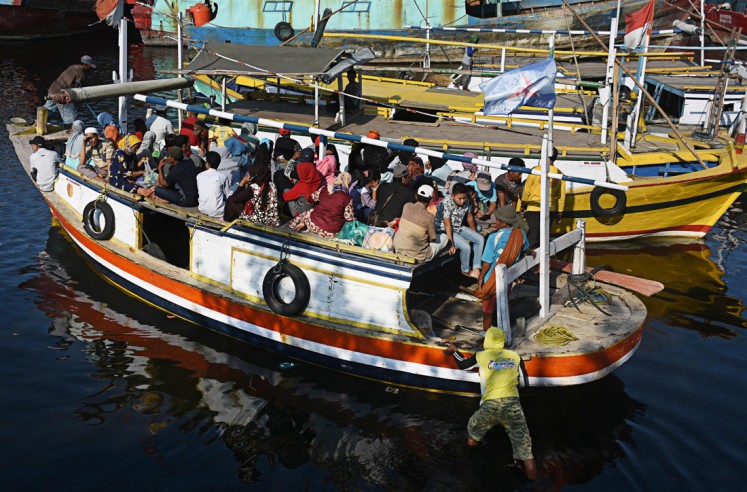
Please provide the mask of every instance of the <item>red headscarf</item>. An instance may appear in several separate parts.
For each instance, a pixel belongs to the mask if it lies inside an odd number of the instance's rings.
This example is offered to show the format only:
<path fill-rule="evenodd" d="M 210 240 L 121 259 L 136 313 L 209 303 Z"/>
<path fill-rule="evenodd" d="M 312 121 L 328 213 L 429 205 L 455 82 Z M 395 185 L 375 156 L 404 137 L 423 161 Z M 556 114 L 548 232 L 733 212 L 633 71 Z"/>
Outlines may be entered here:
<path fill-rule="evenodd" d="M 311 202 L 311 195 L 321 187 L 322 179 L 314 164 L 309 162 L 299 162 L 296 169 L 299 176 L 299 180 L 293 188 L 283 194 L 283 200 L 286 202 L 298 199 L 299 197 L 304 196 L 307 201 Z"/>

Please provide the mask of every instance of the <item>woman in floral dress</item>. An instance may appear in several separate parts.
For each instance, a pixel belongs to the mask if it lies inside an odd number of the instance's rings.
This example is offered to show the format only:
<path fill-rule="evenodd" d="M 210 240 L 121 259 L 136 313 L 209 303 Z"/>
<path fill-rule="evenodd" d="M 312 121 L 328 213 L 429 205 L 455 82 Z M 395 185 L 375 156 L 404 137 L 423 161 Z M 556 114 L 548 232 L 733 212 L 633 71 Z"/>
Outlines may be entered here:
<path fill-rule="evenodd" d="M 340 231 L 345 222 L 349 222 L 355 219 L 353 206 L 349 191 L 352 176 L 346 172 L 342 172 L 337 177 L 333 185 L 323 187 L 312 194 L 311 201 L 314 205 L 312 209 L 304 212 L 290 222 L 288 226 L 300 232 L 305 229 L 324 238 L 334 238 Z"/>
<path fill-rule="evenodd" d="M 279 218 L 277 198 L 277 191 L 275 186 L 271 179 L 270 169 L 266 165 L 260 164 L 250 165 L 247 175 L 242 181 L 241 185 L 244 186 L 247 192 L 251 192 L 240 218 L 259 225 L 275 227 L 279 226 Z"/>

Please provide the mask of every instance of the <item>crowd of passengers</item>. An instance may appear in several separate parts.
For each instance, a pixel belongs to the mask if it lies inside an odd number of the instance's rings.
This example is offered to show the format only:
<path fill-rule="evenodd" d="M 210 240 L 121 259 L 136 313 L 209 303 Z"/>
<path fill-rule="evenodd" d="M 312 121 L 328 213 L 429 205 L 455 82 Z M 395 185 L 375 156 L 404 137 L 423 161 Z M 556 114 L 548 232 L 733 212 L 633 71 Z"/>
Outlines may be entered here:
<path fill-rule="evenodd" d="M 453 169 L 446 160 L 432 157 L 425 163 L 416 153 L 404 151 L 394 153 L 383 147 L 354 143 L 346 170 L 342 170 L 335 145 L 326 145 L 323 155 L 319 155 L 320 139 L 304 149 L 288 130 L 281 129 L 275 141 L 257 137 L 257 125 L 246 122 L 237 133 L 227 120 L 209 125 L 189 112 L 177 134 L 165 116 L 166 106 L 157 106 L 145 119 L 134 120 L 134 132 L 122 136 L 113 117 L 105 112 L 98 117 L 101 130 L 75 122 L 66 146 L 64 164 L 91 178 L 108 182 L 111 186 L 183 207 L 197 207 L 201 213 L 230 222 L 239 219 L 265 226 L 279 227 L 282 217 L 289 218 L 288 227 L 334 239 L 347 223 L 356 222 L 385 228 L 391 236 L 390 249 L 423 262 L 431 260 L 444 250 L 459 255 L 462 274 L 482 281 L 492 268 L 483 268 L 485 261 L 492 265 L 505 247 L 499 234 L 483 238 L 486 230 L 500 233 L 502 229 L 520 228 L 525 235 L 526 249 L 539 246 L 539 178 L 531 175 L 523 182 L 521 173 L 509 171 L 495 179 L 472 163 L 462 163 Z M 561 220 L 566 191 L 561 181 L 552 180 L 550 207 L 555 219 Z M 524 160 L 514 157 L 508 165 L 524 167 Z M 367 137 L 379 140 L 379 131 L 371 130 Z M 409 139 L 402 143 L 415 148 L 419 142 Z M 469 151 L 464 157 L 478 157 Z"/>

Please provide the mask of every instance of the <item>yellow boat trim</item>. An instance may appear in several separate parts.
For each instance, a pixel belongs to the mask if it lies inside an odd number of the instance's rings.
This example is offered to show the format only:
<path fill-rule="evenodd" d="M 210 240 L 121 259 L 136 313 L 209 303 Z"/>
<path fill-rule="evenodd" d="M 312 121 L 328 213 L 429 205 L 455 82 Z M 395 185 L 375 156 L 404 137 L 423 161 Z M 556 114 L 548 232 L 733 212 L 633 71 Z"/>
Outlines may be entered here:
<path fill-rule="evenodd" d="M 396 41 L 412 43 L 419 43 L 457 47 L 469 47 L 478 48 L 483 51 L 490 50 L 505 50 L 506 52 L 531 53 L 549 55 L 551 50 L 545 49 L 526 48 L 511 46 L 450 41 L 400 36 L 366 34 L 338 33 L 325 32 L 323 36 L 327 38 L 367 39 L 378 40 Z M 608 52 L 604 51 L 580 51 L 552 50 L 555 56 L 565 55 L 574 56 L 608 56 Z M 675 60 L 693 56 L 693 52 L 685 52 L 677 54 L 648 52 L 644 56 L 651 58 L 666 59 Z M 640 57 L 643 54 L 618 53 L 617 56 L 631 59 Z"/>

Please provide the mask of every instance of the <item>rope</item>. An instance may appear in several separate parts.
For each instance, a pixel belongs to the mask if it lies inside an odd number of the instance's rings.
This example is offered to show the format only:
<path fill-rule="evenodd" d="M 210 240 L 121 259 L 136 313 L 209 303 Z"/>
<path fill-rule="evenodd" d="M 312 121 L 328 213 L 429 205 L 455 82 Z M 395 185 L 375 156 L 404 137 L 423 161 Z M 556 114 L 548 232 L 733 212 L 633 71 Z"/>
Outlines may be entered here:
<path fill-rule="evenodd" d="M 554 326 L 547 326 L 534 335 L 535 341 L 544 345 L 551 346 L 564 346 L 574 341 L 578 341 L 578 338 L 571 334 L 565 327 L 552 325 Z"/>

